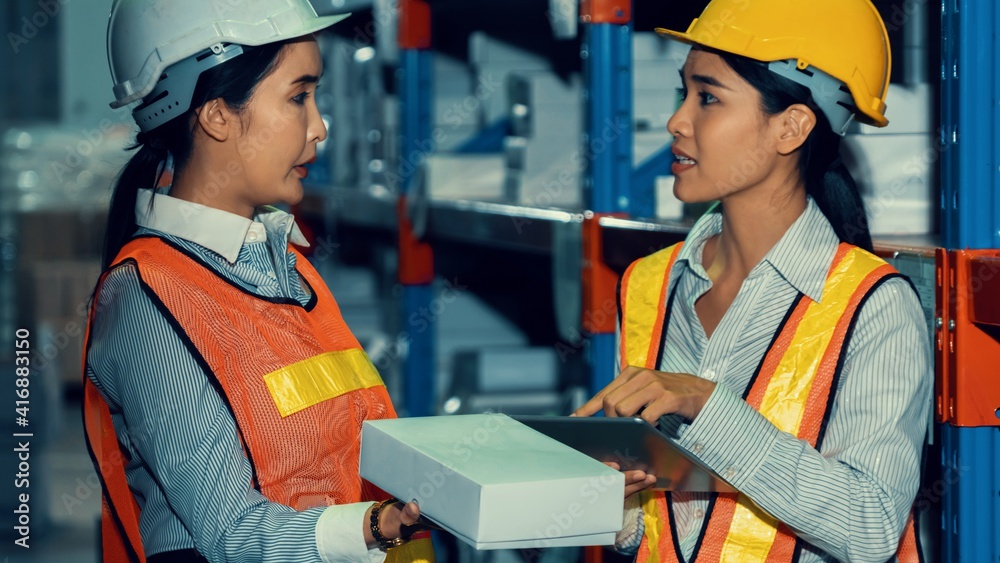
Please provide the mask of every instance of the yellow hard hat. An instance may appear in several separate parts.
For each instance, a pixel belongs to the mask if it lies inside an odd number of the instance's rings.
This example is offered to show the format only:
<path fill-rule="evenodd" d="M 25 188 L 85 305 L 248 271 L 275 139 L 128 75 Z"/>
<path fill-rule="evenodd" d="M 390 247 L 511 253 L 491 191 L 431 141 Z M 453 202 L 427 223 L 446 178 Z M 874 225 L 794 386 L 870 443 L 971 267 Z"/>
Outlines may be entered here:
<path fill-rule="evenodd" d="M 847 86 L 854 106 L 855 118 L 862 122 L 880 127 L 887 126 L 885 98 L 888 90 L 891 70 L 891 57 L 888 33 L 881 17 L 870 0 L 712 0 L 699 18 L 695 19 L 684 33 L 658 28 L 657 33 L 687 42 L 765 62 L 793 60 L 804 78 L 810 75 L 809 68 L 818 69 Z M 805 79 L 796 81 L 809 86 L 815 93 L 816 88 Z"/>

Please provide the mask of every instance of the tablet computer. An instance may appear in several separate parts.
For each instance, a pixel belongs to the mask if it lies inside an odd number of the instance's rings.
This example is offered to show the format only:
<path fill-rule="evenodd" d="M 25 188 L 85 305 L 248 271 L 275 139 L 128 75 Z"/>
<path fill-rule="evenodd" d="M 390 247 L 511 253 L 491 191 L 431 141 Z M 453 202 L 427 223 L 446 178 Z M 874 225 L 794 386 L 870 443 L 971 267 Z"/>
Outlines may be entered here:
<path fill-rule="evenodd" d="M 622 470 L 639 469 L 656 475 L 657 482 L 654 488 L 658 490 L 693 492 L 737 492 L 732 486 L 702 463 L 696 457 L 641 418 L 566 417 L 554 416 L 512 416 L 518 421 L 535 430 L 602 462 L 617 462 Z"/>

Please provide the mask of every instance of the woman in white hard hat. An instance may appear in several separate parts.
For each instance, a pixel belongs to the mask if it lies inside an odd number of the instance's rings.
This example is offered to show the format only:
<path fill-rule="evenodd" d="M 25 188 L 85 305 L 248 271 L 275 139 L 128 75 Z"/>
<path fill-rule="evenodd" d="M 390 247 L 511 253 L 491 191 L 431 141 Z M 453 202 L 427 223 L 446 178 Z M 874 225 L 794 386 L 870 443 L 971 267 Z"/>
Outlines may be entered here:
<path fill-rule="evenodd" d="M 579 415 L 640 416 L 662 429 L 740 492 L 734 494 L 641 492 L 626 499 L 626 526 L 619 536 L 618 549 L 638 553 L 638 561 L 887 561 L 918 561 L 911 510 L 919 483 L 921 456 L 931 401 L 930 341 L 919 301 L 908 281 L 871 253 L 872 244 L 861 196 L 839 156 L 840 139 L 852 119 L 882 127 L 890 72 L 888 39 L 884 24 L 869 0 L 713 0 L 686 33 L 660 32 L 694 45 L 681 71 L 686 95 L 667 126 L 673 135 L 675 193 L 683 202 L 721 202 L 695 224 L 684 243 L 636 261 L 621 279 L 620 376 L 575 413 Z M 650 487 L 656 477 L 629 471 L 627 492 Z"/>
<path fill-rule="evenodd" d="M 346 16 L 319 17 L 308 0 L 257 0 L 206 2 L 202 0 L 117 0 L 112 7 L 107 46 L 118 108 L 138 101 L 133 113 L 140 128 L 136 152 L 118 178 L 111 204 L 102 276 L 92 301 L 85 356 L 85 419 L 88 443 L 103 483 L 102 545 L 104 561 L 336 561 L 423 560 L 432 557 L 426 536 L 407 543 L 418 527 L 418 505 L 397 502 L 357 476 L 361 422 L 396 416 L 381 379 L 345 323 L 324 281 L 291 244 L 306 244 L 291 216 L 268 205 L 299 202 L 306 170 L 327 132 L 313 99 L 323 63 L 313 34 Z M 156 189 L 169 161 L 174 176 L 170 187 Z"/>

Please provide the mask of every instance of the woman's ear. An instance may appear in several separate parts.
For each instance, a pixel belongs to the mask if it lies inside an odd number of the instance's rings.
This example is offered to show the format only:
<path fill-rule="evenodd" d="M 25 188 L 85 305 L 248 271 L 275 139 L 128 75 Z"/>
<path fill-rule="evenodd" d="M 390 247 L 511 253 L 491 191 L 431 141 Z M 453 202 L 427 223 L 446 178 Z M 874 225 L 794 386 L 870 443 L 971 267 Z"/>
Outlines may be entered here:
<path fill-rule="evenodd" d="M 206 135 L 219 142 L 225 142 L 233 132 L 232 128 L 236 125 L 235 116 L 223 99 L 215 99 L 207 102 L 196 110 L 197 125 Z"/>
<path fill-rule="evenodd" d="M 817 119 L 815 113 L 806 104 L 793 104 L 780 114 L 772 117 L 778 120 L 778 129 L 779 135 L 776 148 L 780 154 L 787 155 L 799 149 L 805 142 L 816 125 Z"/>

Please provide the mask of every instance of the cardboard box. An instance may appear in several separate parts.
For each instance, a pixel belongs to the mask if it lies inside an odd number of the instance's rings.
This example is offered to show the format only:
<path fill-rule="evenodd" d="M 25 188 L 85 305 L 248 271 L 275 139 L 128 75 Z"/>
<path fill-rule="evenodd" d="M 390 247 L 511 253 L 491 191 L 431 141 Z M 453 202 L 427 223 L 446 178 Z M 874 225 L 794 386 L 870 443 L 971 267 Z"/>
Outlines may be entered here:
<path fill-rule="evenodd" d="M 423 514 L 476 549 L 540 548 L 566 546 L 611 545 L 623 522 L 624 475 L 502 414 L 486 414 L 381 420 L 364 422 L 359 475 L 401 500 L 417 500 Z"/>

